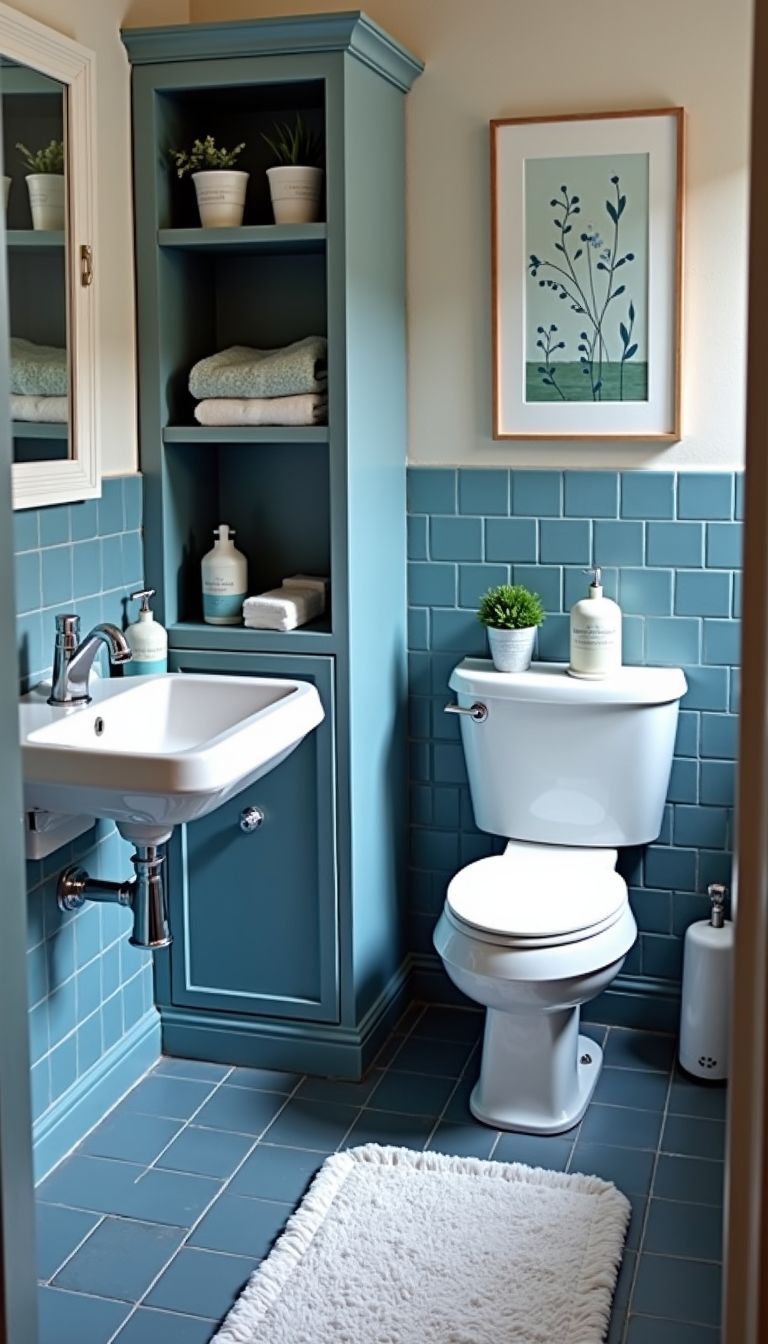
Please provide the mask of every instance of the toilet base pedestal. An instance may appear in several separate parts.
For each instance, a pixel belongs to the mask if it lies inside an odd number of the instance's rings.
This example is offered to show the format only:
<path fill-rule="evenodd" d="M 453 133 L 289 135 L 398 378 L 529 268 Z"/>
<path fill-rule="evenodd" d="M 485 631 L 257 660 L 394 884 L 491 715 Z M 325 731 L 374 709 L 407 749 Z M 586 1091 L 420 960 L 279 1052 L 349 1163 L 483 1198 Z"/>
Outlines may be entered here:
<path fill-rule="evenodd" d="M 480 1077 L 470 1097 L 470 1110 L 477 1120 L 499 1129 L 534 1134 L 556 1134 L 569 1130 L 581 1120 L 592 1097 L 602 1066 L 602 1049 L 596 1042 L 579 1033 L 579 1011 L 578 1007 L 551 1012 L 523 1012 L 507 1013 L 487 1008 Z"/>

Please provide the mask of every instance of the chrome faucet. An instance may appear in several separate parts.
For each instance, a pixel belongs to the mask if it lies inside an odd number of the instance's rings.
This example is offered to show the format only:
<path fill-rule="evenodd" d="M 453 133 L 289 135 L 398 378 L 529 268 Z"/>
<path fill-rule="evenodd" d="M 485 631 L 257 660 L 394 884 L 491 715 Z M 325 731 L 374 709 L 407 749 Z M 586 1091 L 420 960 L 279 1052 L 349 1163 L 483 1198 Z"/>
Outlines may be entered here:
<path fill-rule="evenodd" d="M 80 617 L 73 614 L 56 616 L 56 633 L 51 693 L 47 704 L 63 706 L 84 705 L 91 702 L 88 683 L 93 661 L 102 644 L 106 645 L 111 663 L 117 665 L 129 661 L 132 656 L 132 651 L 122 631 L 112 623 L 97 624 L 80 643 Z"/>

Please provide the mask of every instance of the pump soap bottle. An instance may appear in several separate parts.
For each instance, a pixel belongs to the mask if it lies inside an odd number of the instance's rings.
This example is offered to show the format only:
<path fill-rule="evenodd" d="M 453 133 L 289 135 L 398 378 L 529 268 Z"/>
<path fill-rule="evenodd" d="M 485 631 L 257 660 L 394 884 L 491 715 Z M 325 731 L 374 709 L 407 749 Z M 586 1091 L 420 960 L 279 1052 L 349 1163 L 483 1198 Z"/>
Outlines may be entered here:
<path fill-rule="evenodd" d="M 203 618 L 206 623 L 217 625 L 233 625 L 242 624 L 242 607 L 247 594 L 247 558 L 236 549 L 231 539 L 236 534 L 225 523 L 213 531 L 216 538 L 215 546 L 202 559 Z"/>
<path fill-rule="evenodd" d="M 135 592 L 130 595 L 132 601 L 138 599 L 141 603 L 137 621 L 126 629 L 126 638 L 131 648 L 133 655 L 132 659 L 124 664 L 124 675 L 133 676 L 165 673 L 167 669 L 167 658 L 168 636 L 162 625 L 156 621 L 149 605 L 150 599 L 155 596 L 156 589 L 148 589 Z"/>
<path fill-rule="evenodd" d="M 609 676 L 621 667 L 621 610 L 615 602 L 603 596 L 600 567 L 584 573 L 594 573 L 587 597 L 575 603 L 570 612 L 570 663 L 568 670 L 570 675 L 578 678 L 598 680 Z"/>

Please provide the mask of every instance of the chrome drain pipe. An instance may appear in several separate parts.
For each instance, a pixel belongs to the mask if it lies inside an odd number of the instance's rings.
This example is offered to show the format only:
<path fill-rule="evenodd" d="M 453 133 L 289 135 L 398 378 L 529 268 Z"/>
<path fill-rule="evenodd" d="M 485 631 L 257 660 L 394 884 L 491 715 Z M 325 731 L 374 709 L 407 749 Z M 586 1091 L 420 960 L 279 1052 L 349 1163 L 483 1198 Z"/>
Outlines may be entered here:
<path fill-rule="evenodd" d="M 91 877 L 85 869 L 74 864 L 61 872 L 57 889 L 57 904 L 62 911 L 71 912 L 79 909 L 88 901 L 116 903 L 133 911 L 133 930 L 129 940 L 132 945 L 143 949 L 156 950 L 170 946 L 172 939 L 169 926 L 165 887 L 161 870 L 165 860 L 162 846 L 136 844 L 131 860 L 135 871 L 135 878 L 121 882 L 109 881 Z"/>

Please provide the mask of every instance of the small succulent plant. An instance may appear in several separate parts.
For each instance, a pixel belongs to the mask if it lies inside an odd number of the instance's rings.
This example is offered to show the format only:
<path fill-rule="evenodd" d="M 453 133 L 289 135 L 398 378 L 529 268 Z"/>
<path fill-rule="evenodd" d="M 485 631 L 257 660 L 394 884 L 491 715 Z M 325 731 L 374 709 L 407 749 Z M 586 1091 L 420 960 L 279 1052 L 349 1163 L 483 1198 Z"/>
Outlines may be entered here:
<path fill-rule="evenodd" d="M 269 148 L 279 166 L 321 166 L 322 156 L 322 145 L 320 136 L 304 124 L 301 114 L 297 114 L 294 124 L 278 123 L 274 124 L 272 136 L 262 132 L 262 138 Z"/>
<path fill-rule="evenodd" d="M 539 626 L 546 619 L 540 597 L 521 585 L 502 584 L 488 589 L 481 599 L 477 615 L 478 620 L 485 626 L 497 629 L 517 630 Z"/>
<path fill-rule="evenodd" d="M 18 141 L 15 146 L 22 156 L 31 172 L 42 174 L 56 174 L 60 175 L 64 173 L 64 150 L 63 141 L 51 140 L 47 146 L 34 151 Z"/>
<path fill-rule="evenodd" d="M 192 173 L 203 170 L 232 169 L 245 146 L 244 142 L 229 150 L 224 147 L 217 147 L 213 136 L 208 135 L 204 140 L 195 139 L 190 151 L 169 150 L 169 154 L 174 163 L 178 177 L 182 178 L 186 173 Z"/>

